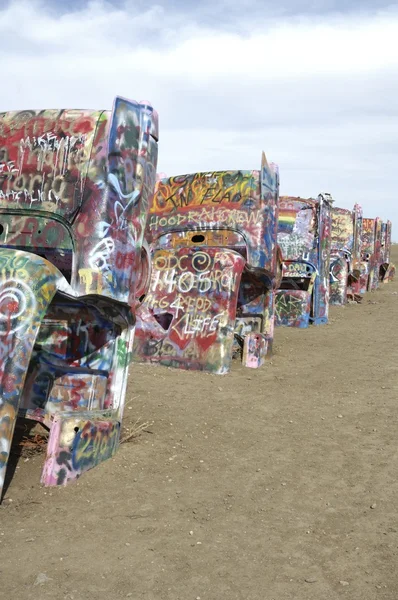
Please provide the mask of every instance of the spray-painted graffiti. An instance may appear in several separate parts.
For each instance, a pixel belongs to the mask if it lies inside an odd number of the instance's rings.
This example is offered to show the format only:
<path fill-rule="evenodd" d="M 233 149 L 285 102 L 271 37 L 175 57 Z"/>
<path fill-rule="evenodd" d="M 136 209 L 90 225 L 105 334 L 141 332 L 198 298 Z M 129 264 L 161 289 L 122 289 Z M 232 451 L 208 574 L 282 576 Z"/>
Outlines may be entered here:
<path fill-rule="evenodd" d="M 263 353 L 271 350 L 273 337 L 274 303 L 273 287 L 278 269 L 276 239 L 278 188 L 277 168 L 269 165 L 263 155 L 261 171 L 242 171 L 198 173 L 158 181 L 148 224 L 148 234 L 153 249 L 151 289 L 138 313 L 135 353 L 136 359 L 189 368 L 208 370 L 218 373 L 226 373 L 231 362 L 234 333 L 241 340 L 250 333 L 253 321 L 261 324 L 261 330 L 256 329 L 255 333 L 263 336 L 262 350 L 256 360 L 257 366 L 262 365 Z M 254 345 L 254 337 L 251 344 L 246 346 L 246 355 Z"/>
<path fill-rule="evenodd" d="M 103 461 L 113 456 L 118 447 L 120 432 L 120 421 L 72 419 L 68 423 L 56 417 L 54 421 L 54 425 L 51 438 L 49 442 L 48 458 L 42 478 L 43 483 L 50 485 L 65 485 L 70 481 L 76 479 L 85 471 L 94 467 Z M 69 425 L 73 424 L 73 430 Z"/>
<path fill-rule="evenodd" d="M 370 280 L 370 290 L 372 291 L 376 290 L 379 286 L 380 276 L 380 267 L 382 259 L 382 222 L 380 218 L 375 218 L 375 239 L 374 252 L 371 262 L 370 269 L 371 267 Z"/>
<path fill-rule="evenodd" d="M 88 111 L 23 111 L 0 114 L 1 125 L 0 130 L 0 202 L 11 208 L 20 209 L 26 207 L 31 209 L 36 207 L 67 216 L 73 214 L 79 204 L 83 189 L 85 172 L 89 158 L 98 115 Z"/>
<path fill-rule="evenodd" d="M 264 363 L 265 358 L 267 354 L 267 349 L 268 341 L 264 335 L 257 333 L 249 332 L 244 339 L 243 358 L 242 363 L 249 368 L 260 368 Z"/>
<path fill-rule="evenodd" d="M 344 305 L 347 300 L 347 287 L 350 268 L 349 257 L 344 256 L 340 256 L 336 253 L 331 254 L 330 271 L 330 299 L 329 297 L 330 304 L 339 305 Z"/>
<path fill-rule="evenodd" d="M 332 219 L 331 228 L 331 250 L 337 249 L 348 252 L 352 255 L 354 243 L 354 223 L 353 212 L 349 210 L 333 206 L 331 210 Z"/>
<path fill-rule="evenodd" d="M 366 266 L 362 259 L 362 239 L 363 225 L 362 208 L 359 204 L 355 204 L 353 210 L 353 244 L 352 253 L 350 257 L 350 270 L 348 275 L 347 290 L 347 298 L 359 302 L 361 301 L 364 292 L 361 288 Z"/>
<path fill-rule="evenodd" d="M 157 155 L 157 117 L 150 106 L 133 103 L 117 97 L 113 112 L 105 111 L 48 110 L 0 113 L 0 201 L 3 212 L 17 211 L 18 219 L 2 223 L 0 238 L 2 244 L 23 247 L 37 252 L 62 247 L 66 252 L 59 260 L 70 263 L 69 268 L 72 288 L 79 294 L 97 293 L 126 302 L 134 295 L 135 279 L 150 199 L 153 194 Z M 76 268 L 72 270 L 72 253 L 76 262 Z M 49 260 L 58 260 L 54 253 Z M 44 216 L 50 212 L 55 218 Z"/>
<path fill-rule="evenodd" d="M 154 253 L 152 276 L 149 290 L 142 309 L 139 313 L 140 324 L 135 337 L 135 352 L 146 357 L 149 361 L 172 366 L 181 365 L 187 368 L 210 370 L 222 373 L 228 369 L 232 353 L 236 306 L 241 276 L 245 262 L 242 256 L 236 252 L 217 248 L 197 249 L 193 247 L 174 250 L 158 250 Z"/>
<path fill-rule="evenodd" d="M 61 275 L 56 268 L 40 257 L 32 256 L 24 252 L 0 248 L 0 495 L 4 482 L 6 469 L 24 381 L 36 335 L 41 320 L 56 291 L 57 285 Z"/>
<path fill-rule="evenodd" d="M 118 442 L 134 330 L 135 288 L 140 266 L 144 233 L 156 176 L 158 127 L 156 114 L 150 106 L 116 98 L 113 111 L 44 110 L 0 113 L 0 411 L 1 433 L 0 489 L 3 482 L 13 430 L 18 413 L 41 422 L 50 428 L 48 453 L 43 473 L 43 482 L 50 485 L 68 481 L 113 454 Z"/>
<path fill-rule="evenodd" d="M 153 205 L 150 209 L 150 215 L 148 227 L 150 240 L 156 240 L 168 232 L 189 232 L 208 230 L 216 231 L 233 230 L 244 236 L 243 245 L 246 249 L 248 263 L 271 270 L 271 263 L 276 261 L 274 247 L 276 242 L 273 238 L 276 219 L 276 200 L 278 185 L 278 175 L 276 167 L 267 163 L 264 156 L 261 171 L 232 171 L 205 173 L 198 173 L 170 178 L 157 183 Z"/>
<path fill-rule="evenodd" d="M 352 258 L 354 250 L 354 212 L 347 209 L 338 208 L 333 206 L 331 212 L 332 216 L 330 262 L 330 304 L 341 305 L 347 303 L 348 283 L 348 279 L 352 269 Z"/>
<path fill-rule="evenodd" d="M 363 221 L 362 244 L 362 262 L 365 263 L 362 273 L 361 289 L 365 291 L 373 291 L 378 287 L 379 275 L 379 262 L 381 242 L 381 222 L 379 218 L 374 219 L 364 218 Z"/>
<path fill-rule="evenodd" d="M 390 262 L 391 242 L 392 225 L 391 221 L 387 221 L 382 223 L 381 230 L 381 248 L 380 255 L 379 278 L 382 283 L 387 283 L 393 279 L 395 274 L 395 266 Z"/>
<path fill-rule="evenodd" d="M 365 218 L 363 220 L 362 250 L 364 258 L 370 258 L 374 252 L 375 238 L 375 219 Z"/>
<path fill-rule="evenodd" d="M 311 296 L 307 291 L 297 290 L 290 290 L 283 293 L 278 293 L 276 297 L 275 312 L 276 310 L 276 320 L 278 324 L 286 324 L 292 326 L 304 328 L 308 326 L 308 315 L 310 314 L 311 300 Z"/>
<path fill-rule="evenodd" d="M 278 230 L 278 243 L 281 249 L 284 260 L 288 260 L 305 259 L 313 250 L 315 244 L 316 226 L 316 207 L 314 202 L 293 198 L 282 197 L 280 200 Z"/>
<path fill-rule="evenodd" d="M 320 195 L 317 200 L 292 197 L 281 197 L 279 207 L 278 242 L 281 249 L 284 263 L 283 268 L 283 276 L 276 296 L 276 324 L 280 325 L 300 327 L 307 327 L 309 323 L 322 324 L 328 322 L 329 286 L 329 270 L 331 227 L 331 209 L 329 195 Z"/>

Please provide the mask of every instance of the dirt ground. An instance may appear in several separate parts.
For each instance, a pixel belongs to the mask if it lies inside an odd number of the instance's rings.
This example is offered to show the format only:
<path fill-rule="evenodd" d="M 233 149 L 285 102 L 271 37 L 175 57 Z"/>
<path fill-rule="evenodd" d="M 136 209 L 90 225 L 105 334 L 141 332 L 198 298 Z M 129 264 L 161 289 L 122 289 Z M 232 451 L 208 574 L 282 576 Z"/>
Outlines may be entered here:
<path fill-rule="evenodd" d="M 231 374 L 224 377 L 132 364 L 124 426 L 131 429 L 136 421 L 151 422 L 131 442 L 122 444 L 116 456 L 86 474 L 77 483 L 65 488 L 45 489 L 39 485 L 43 455 L 21 458 L 0 510 L 0 597 L 5 599 L 116 600 L 123 598 L 154 600 L 277 600 L 398 599 L 398 326 L 398 280 L 367 296 L 361 304 L 332 309 L 330 325 L 301 330 L 277 329 L 273 361 L 260 370 L 248 370 L 235 361 Z M 398 265 L 398 246 L 394 246 L 394 260 Z"/>

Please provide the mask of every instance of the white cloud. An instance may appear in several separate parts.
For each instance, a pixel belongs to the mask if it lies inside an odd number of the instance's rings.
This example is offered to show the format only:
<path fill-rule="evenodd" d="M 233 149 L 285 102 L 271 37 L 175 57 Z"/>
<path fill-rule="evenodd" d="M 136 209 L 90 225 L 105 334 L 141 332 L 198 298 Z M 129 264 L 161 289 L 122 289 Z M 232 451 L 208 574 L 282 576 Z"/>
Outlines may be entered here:
<path fill-rule="evenodd" d="M 334 195 L 338 205 L 350 207 L 357 201 L 363 204 L 366 215 L 392 218 L 397 224 L 394 238 L 398 240 L 398 211 L 395 207 L 396 182 L 394 173 L 398 147 L 398 111 L 395 100 L 398 92 L 398 12 L 392 8 L 378 13 L 315 14 L 281 18 L 261 17 L 262 11 L 245 10 L 226 25 L 220 20 L 200 22 L 198 14 L 183 9 L 170 11 L 159 5 L 140 10 L 137 2 L 129 2 L 116 8 L 98 1 L 59 15 L 48 4 L 15 0 L 0 12 L 0 40 L 2 83 L 0 110 L 39 107 L 110 107 L 115 94 L 151 100 L 160 115 L 160 145 L 159 170 L 172 174 L 208 169 L 235 168 L 257 168 L 263 147 L 271 160 L 280 164 L 281 192 L 307 196 L 326 190 Z"/>

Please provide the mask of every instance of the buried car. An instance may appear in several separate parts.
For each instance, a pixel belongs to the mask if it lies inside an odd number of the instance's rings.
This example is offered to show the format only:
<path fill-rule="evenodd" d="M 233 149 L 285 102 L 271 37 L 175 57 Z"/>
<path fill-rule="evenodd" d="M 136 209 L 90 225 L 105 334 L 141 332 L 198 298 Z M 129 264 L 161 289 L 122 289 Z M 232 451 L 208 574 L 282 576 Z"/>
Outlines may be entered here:
<path fill-rule="evenodd" d="M 320 194 L 317 199 L 304 199 L 297 197 L 281 197 L 279 206 L 278 236 L 277 241 L 282 253 L 283 265 L 282 280 L 276 294 L 275 319 L 276 325 L 291 326 L 305 328 L 311 323 L 318 325 L 328 323 L 329 291 L 329 269 L 331 230 L 331 208 L 332 200 L 329 194 Z"/>
<path fill-rule="evenodd" d="M 381 254 L 382 232 L 382 219 L 378 218 L 363 218 L 361 258 L 361 284 L 360 289 L 362 295 L 367 291 L 375 291 L 379 285 L 379 278 Z"/>
<path fill-rule="evenodd" d="M 231 171 L 198 173 L 161 179 L 157 184 L 148 222 L 147 235 L 152 254 L 152 275 L 148 293 L 137 313 L 137 328 L 134 346 L 134 360 L 154 363 L 188 369 L 204 370 L 220 374 L 226 373 L 230 367 L 235 337 L 242 343 L 243 363 L 250 367 L 259 367 L 272 349 L 274 310 L 274 287 L 278 270 L 276 236 L 279 179 L 276 167 L 268 164 L 263 153 L 261 171 Z"/>
<path fill-rule="evenodd" d="M 359 301 L 361 296 L 359 287 L 361 263 L 362 207 L 355 203 L 353 210 L 346 209 L 333 206 L 331 211 L 332 215 L 331 241 L 330 260 L 330 304 L 338 305 L 342 305 L 346 304 L 348 296 Z"/>
<path fill-rule="evenodd" d="M 112 111 L 54 110 L 7 112 L 0 114 L 0 459 L 0 490 L 3 486 L 17 416 L 41 423 L 50 430 L 42 479 L 45 485 L 65 484 L 113 454 L 118 446 L 135 321 L 135 298 L 138 293 L 142 241 L 156 176 L 158 125 L 157 114 L 150 105 L 116 97 Z"/>
<path fill-rule="evenodd" d="M 381 240 L 381 248 L 380 259 L 379 276 L 380 282 L 387 283 L 393 279 L 395 274 L 395 265 L 390 262 L 391 245 L 392 225 L 391 221 L 387 221 L 382 223 Z"/>

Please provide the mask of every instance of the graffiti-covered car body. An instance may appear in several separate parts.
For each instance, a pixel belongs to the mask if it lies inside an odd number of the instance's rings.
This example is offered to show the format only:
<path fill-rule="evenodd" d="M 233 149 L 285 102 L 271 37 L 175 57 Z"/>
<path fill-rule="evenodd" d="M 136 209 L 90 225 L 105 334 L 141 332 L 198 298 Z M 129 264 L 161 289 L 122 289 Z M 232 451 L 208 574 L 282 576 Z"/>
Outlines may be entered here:
<path fill-rule="evenodd" d="M 275 317 L 276 325 L 291 326 L 304 328 L 313 323 L 317 325 L 327 323 L 328 319 L 329 293 L 329 266 L 331 227 L 331 197 L 327 194 L 320 194 L 317 199 L 304 199 L 297 197 L 280 197 L 279 208 L 278 233 L 277 241 L 282 253 L 283 265 L 282 281 L 276 294 Z"/>
<path fill-rule="evenodd" d="M 382 220 L 378 217 L 374 219 L 368 218 L 363 218 L 362 243 L 362 247 L 361 251 L 362 257 L 361 282 L 361 293 L 368 291 L 373 291 L 377 289 L 379 285 L 379 278 L 382 243 Z"/>
<path fill-rule="evenodd" d="M 347 296 L 353 301 L 361 302 L 363 294 L 361 291 L 361 283 L 362 273 L 367 270 L 363 263 L 362 256 L 363 221 L 362 205 L 355 204 L 353 210 L 353 231 L 354 233 L 353 248 L 350 264 L 350 271 L 348 279 L 347 292 Z"/>
<path fill-rule="evenodd" d="M 375 220 L 375 239 L 374 254 L 371 262 L 372 266 L 371 272 L 369 280 L 369 287 L 370 291 L 374 291 L 379 287 L 380 277 L 380 268 L 382 261 L 382 245 L 383 239 L 382 220 L 378 216 Z"/>
<path fill-rule="evenodd" d="M 391 245 L 392 225 L 391 221 L 387 221 L 382 223 L 381 234 L 381 244 L 380 261 L 379 278 L 382 283 L 387 283 L 393 279 L 395 274 L 395 265 L 390 261 Z"/>
<path fill-rule="evenodd" d="M 10 112 L 0 114 L 0 449 L 0 489 L 3 485 L 16 419 L 20 415 L 49 427 L 47 453 L 41 481 L 46 485 L 65 484 L 113 454 L 118 444 L 128 370 L 134 331 L 137 275 L 140 271 L 141 249 L 148 211 L 156 176 L 158 126 L 156 113 L 151 106 L 117 97 L 112 111 L 54 110 Z"/>
<path fill-rule="evenodd" d="M 265 356 L 271 349 L 273 333 L 274 299 L 273 287 L 277 268 L 276 234 L 278 195 L 278 173 L 276 167 L 268 165 L 264 155 L 260 171 L 229 171 L 193 174 L 162 179 L 157 184 L 148 222 L 147 234 L 152 250 L 152 274 L 149 292 L 137 313 L 137 328 L 133 354 L 136 360 L 189 369 L 204 370 L 223 375 L 229 370 L 232 357 L 232 348 L 235 335 L 243 340 L 243 359 L 247 366 L 256 367 L 261 365 Z"/>
<path fill-rule="evenodd" d="M 344 305 L 347 301 L 349 295 L 353 298 L 358 298 L 360 292 L 358 285 L 360 278 L 361 248 L 362 222 L 362 208 L 357 203 L 352 210 L 337 207 L 333 206 L 331 211 L 332 215 L 331 240 L 330 261 L 330 304 L 339 305 Z"/>
<path fill-rule="evenodd" d="M 351 268 L 350 267 L 354 243 L 354 219 L 353 212 L 348 209 L 341 208 L 333 206 L 331 210 L 332 219 L 331 232 L 330 267 L 330 295 L 329 300 L 330 304 L 339 305 L 345 304 L 347 300 L 347 293 L 348 279 Z"/>
<path fill-rule="evenodd" d="M 369 278 L 371 270 L 371 265 L 373 260 L 375 244 L 375 220 L 370 218 L 363 218 L 362 225 L 363 223 L 362 234 L 361 257 L 360 291 L 361 295 L 362 295 L 368 291 Z"/>

